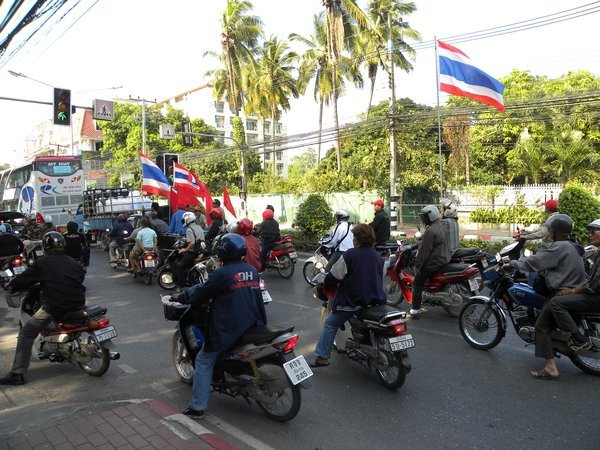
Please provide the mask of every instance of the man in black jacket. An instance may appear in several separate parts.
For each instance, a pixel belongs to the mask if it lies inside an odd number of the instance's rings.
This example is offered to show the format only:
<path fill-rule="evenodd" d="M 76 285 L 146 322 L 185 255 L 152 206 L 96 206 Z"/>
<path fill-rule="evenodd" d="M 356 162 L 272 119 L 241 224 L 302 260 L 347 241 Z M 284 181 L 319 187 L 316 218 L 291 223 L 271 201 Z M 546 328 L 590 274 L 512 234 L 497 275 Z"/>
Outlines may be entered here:
<path fill-rule="evenodd" d="M 263 221 L 260 226 L 260 232 L 259 237 L 261 241 L 261 247 L 260 260 L 263 272 L 266 268 L 267 258 L 270 251 L 274 246 L 277 241 L 281 240 L 279 225 L 275 219 L 274 221 L 274 212 L 270 209 L 266 209 L 263 213 Z"/>
<path fill-rule="evenodd" d="M 378 199 L 370 203 L 374 205 L 374 217 L 373 221 L 369 224 L 373 229 L 375 233 L 375 245 L 384 244 L 390 237 L 390 220 L 385 211 L 384 210 L 384 203 L 382 199 Z"/>
<path fill-rule="evenodd" d="M 42 306 L 20 330 L 15 355 L 11 372 L 0 379 L 0 385 L 25 385 L 25 374 L 28 368 L 34 341 L 43 328 L 54 319 L 58 320 L 68 312 L 83 309 L 85 305 L 85 288 L 82 283 L 85 275 L 82 266 L 71 257 L 64 254 L 65 240 L 59 232 L 49 232 L 42 237 L 42 244 L 46 256 L 37 260 L 23 273 L 19 275 L 8 285 L 12 291 L 18 291 L 38 283 L 41 285 L 41 298 Z"/>

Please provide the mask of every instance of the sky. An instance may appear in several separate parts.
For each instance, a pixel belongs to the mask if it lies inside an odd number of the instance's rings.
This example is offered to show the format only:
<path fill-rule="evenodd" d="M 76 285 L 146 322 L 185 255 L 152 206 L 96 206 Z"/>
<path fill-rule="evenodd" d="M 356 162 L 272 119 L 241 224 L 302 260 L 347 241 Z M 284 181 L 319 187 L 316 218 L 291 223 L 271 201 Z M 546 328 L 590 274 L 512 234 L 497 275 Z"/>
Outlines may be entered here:
<path fill-rule="evenodd" d="M 89 10 L 66 31 L 62 23 L 35 45 L 27 46 L 4 64 L 0 58 L 0 96 L 52 102 L 52 88 L 31 80 L 72 90 L 72 104 L 91 107 L 92 99 L 128 98 L 163 99 L 205 83 L 205 73 L 217 64 L 214 58 L 202 55 L 208 50 L 218 51 L 220 46 L 220 18 L 226 0 L 81 0 L 80 4 L 64 22 L 70 24 L 85 11 Z M 529 30 L 455 44 L 470 57 L 474 64 L 496 78 L 507 75 L 514 68 L 554 78 L 573 70 L 588 70 L 600 77 L 600 12 Z M 548 15 L 587 4 L 597 8 L 599 2 L 584 0 L 505 0 L 501 2 L 474 0 L 414 0 L 418 11 L 403 19 L 421 33 L 423 41 L 492 28 Z M 39 123 L 51 118 L 52 106 L 38 105 L 0 100 L 0 163 L 13 162 L 20 157 L 27 137 Z M 266 34 L 285 38 L 292 32 L 308 36 L 312 31 L 312 16 L 322 10 L 322 0 L 253 0 L 255 14 L 262 18 Z M 420 104 L 436 105 L 435 56 L 433 47 L 417 51 L 414 70 L 409 73 L 396 71 L 396 98 L 409 97 Z M 286 116 L 288 136 L 318 130 L 318 106 L 309 90 L 304 97 L 292 101 L 292 109 Z M 368 82 L 363 90 L 349 90 L 339 103 L 340 123 L 352 122 L 367 109 L 369 93 Z M 388 99 L 390 94 L 386 76 L 381 72 L 376 86 L 374 103 Z M 324 128 L 333 126 L 333 111 L 324 112 Z M 27 75 L 30 79 L 11 76 L 9 70 Z M 1 18 L 11 2 L 6 0 L 0 11 Z M 358 0 L 362 7 L 367 0 Z M 447 96 L 441 95 L 442 104 Z"/>

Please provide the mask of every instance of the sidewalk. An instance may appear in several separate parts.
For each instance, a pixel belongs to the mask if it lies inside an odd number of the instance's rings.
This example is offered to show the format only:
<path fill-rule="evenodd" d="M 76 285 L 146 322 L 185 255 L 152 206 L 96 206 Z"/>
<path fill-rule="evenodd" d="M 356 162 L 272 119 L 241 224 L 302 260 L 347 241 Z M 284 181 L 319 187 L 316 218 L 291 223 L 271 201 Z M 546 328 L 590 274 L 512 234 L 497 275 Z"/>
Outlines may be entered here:
<path fill-rule="evenodd" d="M 19 411 L 15 413 L 22 416 L 21 426 L 14 428 L 10 431 L 6 430 L 5 421 L 6 415 L 13 412 L 2 411 L 3 425 L 0 440 L 0 448 L 14 450 L 36 449 L 40 448 L 61 450 L 74 449 L 80 450 L 137 449 L 217 449 L 230 450 L 236 448 L 203 426 L 201 421 L 195 421 L 182 414 L 172 406 L 157 399 L 143 400 L 131 400 L 85 405 L 64 404 L 51 406 L 50 411 L 43 411 L 43 406 L 28 407 L 26 411 Z M 39 419 L 40 413 L 49 415 L 43 428 L 27 425 L 28 418 L 34 415 Z"/>

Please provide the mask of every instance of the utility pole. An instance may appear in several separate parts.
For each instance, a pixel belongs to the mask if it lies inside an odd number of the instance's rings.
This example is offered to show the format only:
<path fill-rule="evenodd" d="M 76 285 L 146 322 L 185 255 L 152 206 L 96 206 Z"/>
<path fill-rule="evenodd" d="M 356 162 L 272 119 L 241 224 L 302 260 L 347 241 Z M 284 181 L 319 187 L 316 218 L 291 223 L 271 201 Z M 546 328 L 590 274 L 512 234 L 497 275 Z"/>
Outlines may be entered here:
<path fill-rule="evenodd" d="M 390 225 L 391 231 L 396 231 L 398 224 L 398 208 L 397 210 L 398 195 L 396 185 L 396 174 L 397 164 L 396 145 L 395 122 L 396 109 L 395 88 L 393 53 L 392 26 L 392 20 L 391 15 L 388 11 L 387 15 L 388 33 L 388 64 L 389 86 L 391 91 L 390 100 L 389 134 L 390 136 L 390 151 L 391 155 L 390 164 Z"/>

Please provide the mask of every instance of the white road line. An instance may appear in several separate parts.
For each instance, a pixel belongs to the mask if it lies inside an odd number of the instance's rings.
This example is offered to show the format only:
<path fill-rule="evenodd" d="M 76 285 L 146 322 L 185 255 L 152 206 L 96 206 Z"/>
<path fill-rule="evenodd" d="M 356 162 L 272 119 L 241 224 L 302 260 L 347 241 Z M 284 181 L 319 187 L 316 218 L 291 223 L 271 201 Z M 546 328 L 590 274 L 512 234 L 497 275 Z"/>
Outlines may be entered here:
<path fill-rule="evenodd" d="M 171 421 L 177 422 L 189 429 L 192 432 L 197 435 L 207 434 L 212 433 L 210 430 L 204 427 L 194 420 L 188 417 L 183 414 L 175 414 L 170 416 L 165 417 L 166 420 Z"/>
<path fill-rule="evenodd" d="M 260 450 L 275 450 L 263 442 L 259 440 L 239 429 L 217 417 L 211 415 L 207 415 L 204 419 L 208 422 L 224 431 L 230 435 L 243 442 L 248 446 L 255 449 Z"/>
<path fill-rule="evenodd" d="M 174 416 L 170 416 L 168 417 L 159 421 L 164 425 L 180 438 L 184 440 L 190 440 L 193 436 L 193 435 L 182 430 L 167 421 Z M 186 425 L 187 427 L 187 424 L 183 424 Z"/>
<path fill-rule="evenodd" d="M 118 367 L 125 372 L 129 374 L 133 374 L 138 373 L 138 370 L 135 369 L 129 365 L 122 363 L 124 364 L 119 364 Z"/>

